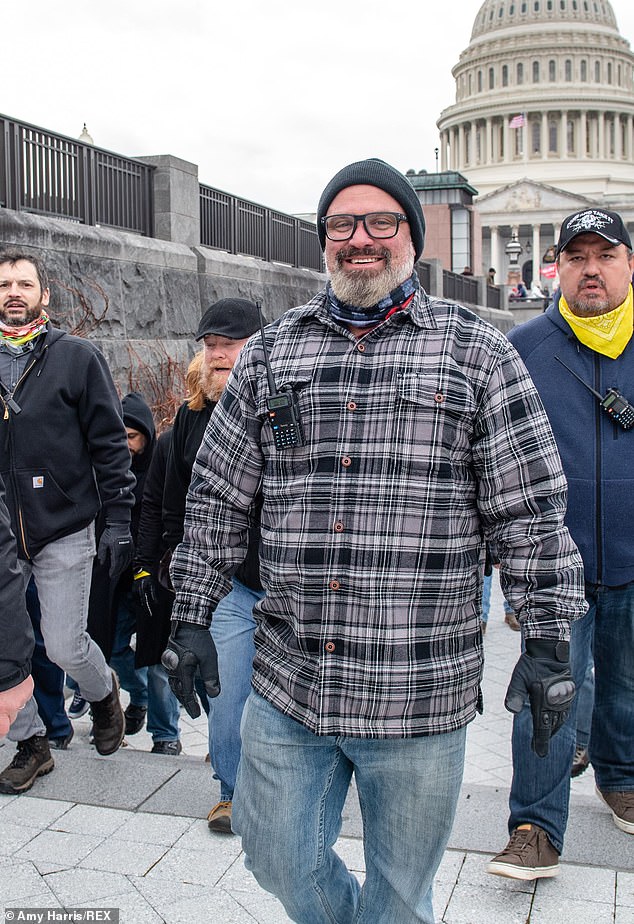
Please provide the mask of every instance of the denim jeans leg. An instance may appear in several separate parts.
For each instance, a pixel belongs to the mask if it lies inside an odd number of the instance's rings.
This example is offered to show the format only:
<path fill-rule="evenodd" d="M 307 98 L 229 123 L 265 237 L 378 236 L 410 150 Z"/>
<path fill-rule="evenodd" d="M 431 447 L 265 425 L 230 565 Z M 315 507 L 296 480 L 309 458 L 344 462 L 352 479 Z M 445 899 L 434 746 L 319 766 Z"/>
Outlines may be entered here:
<path fill-rule="evenodd" d="M 136 630 L 136 618 L 130 595 L 126 593 L 121 595 L 118 602 L 115 631 L 110 664 L 117 673 L 121 687 L 129 694 L 131 703 L 137 706 L 146 708 L 148 704 L 148 687 L 147 668 L 136 669 L 134 664 L 135 656 L 130 644 L 133 635 Z"/>
<path fill-rule="evenodd" d="M 232 823 L 234 831 L 241 835 L 246 865 L 263 888 L 277 896 L 291 919 L 302 924 L 352 924 L 361 886 L 332 848 L 341 830 L 341 815 L 352 774 L 352 766 L 341 751 L 334 736 L 315 736 L 297 722 L 284 715 L 252 691 L 244 708 L 242 722 L 242 752 L 233 804 Z"/>
<path fill-rule="evenodd" d="M 578 690 L 577 695 L 576 736 L 576 746 L 582 748 L 588 748 L 590 737 L 594 699 L 594 670 L 592 656 L 588 663 L 584 680 L 580 690 Z"/>
<path fill-rule="evenodd" d="M 509 803 L 510 808 L 509 833 L 522 823 L 536 824 L 545 831 L 554 847 L 561 854 L 568 815 L 570 784 L 570 775 L 576 740 L 576 698 L 572 705 L 568 719 L 559 731 L 550 739 L 549 752 L 545 758 L 538 757 L 531 748 L 532 730 L 532 717 L 528 704 L 514 717 L 512 739 L 513 773 Z M 582 686 L 591 652 L 592 637 L 594 622 L 594 609 L 592 604 L 587 613 L 572 623 L 570 654 L 572 672 L 578 691 Z"/>
<path fill-rule="evenodd" d="M 213 614 L 210 630 L 217 650 L 221 691 L 218 697 L 209 699 L 209 751 L 214 777 L 220 780 L 221 787 L 220 798 L 224 801 L 232 801 L 241 748 L 240 725 L 243 708 L 251 688 L 252 667 L 255 650 L 253 639 L 256 626 L 252 613 L 254 605 L 262 598 L 263 592 L 250 589 L 234 578 L 232 591 L 221 600 Z"/>
<path fill-rule="evenodd" d="M 634 583 L 622 587 L 614 588 L 600 587 L 589 594 L 596 606 L 595 631 L 595 703 L 590 741 L 590 755 L 598 788 L 603 791 L 634 791 Z"/>
<path fill-rule="evenodd" d="M 179 721 L 180 709 L 178 701 L 170 689 L 167 675 L 161 663 L 147 667 L 148 695 L 147 729 L 154 742 L 163 741 L 176 742 L 180 737 Z"/>
<path fill-rule="evenodd" d="M 366 875 L 354 924 L 434 924 L 432 901 L 433 881 L 447 845 L 453 823 L 463 775 L 466 727 L 450 733 L 405 739 L 342 739 L 342 750 L 353 765 L 363 822 Z"/>

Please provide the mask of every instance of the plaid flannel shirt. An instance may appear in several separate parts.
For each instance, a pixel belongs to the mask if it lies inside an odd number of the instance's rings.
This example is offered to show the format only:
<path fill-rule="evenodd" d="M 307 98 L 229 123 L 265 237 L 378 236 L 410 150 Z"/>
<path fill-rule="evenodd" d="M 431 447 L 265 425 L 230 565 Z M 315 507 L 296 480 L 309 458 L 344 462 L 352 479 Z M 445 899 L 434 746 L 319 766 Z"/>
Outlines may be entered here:
<path fill-rule="evenodd" d="M 428 297 L 421 289 L 410 305 L 358 340 L 330 317 L 323 292 L 304 306 L 288 312 L 265 332 L 276 384 L 293 387 L 297 395 L 306 445 L 276 452 L 266 416 L 268 389 L 260 334 L 245 346 L 209 423 L 195 463 L 187 504 L 184 540 L 173 557 L 172 576 L 177 595 L 172 618 L 206 625 L 244 553 L 248 524 L 253 516 L 261 515 L 261 575 L 266 594 L 255 610 L 257 622 L 253 686 L 263 697 L 316 733 L 381 738 L 452 732 L 472 719 L 479 704 L 482 666 L 481 589 L 484 539 L 492 543 L 500 560 L 503 589 L 522 619 L 527 636 L 568 638 L 570 620 L 585 612 L 581 559 L 563 523 L 567 488 L 553 435 L 534 386 L 514 348 L 500 332 L 464 308 Z"/>

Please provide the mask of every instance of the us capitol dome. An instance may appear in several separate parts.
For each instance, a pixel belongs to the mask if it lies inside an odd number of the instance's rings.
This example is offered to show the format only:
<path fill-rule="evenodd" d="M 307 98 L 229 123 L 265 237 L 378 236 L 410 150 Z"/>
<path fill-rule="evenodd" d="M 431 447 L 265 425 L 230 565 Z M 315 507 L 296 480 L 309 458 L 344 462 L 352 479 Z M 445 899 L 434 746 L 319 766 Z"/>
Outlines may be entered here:
<path fill-rule="evenodd" d="M 522 244 L 522 274 L 536 280 L 544 268 L 542 256 L 555 241 L 562 217 L 578 209 L 595 204 L 620 211 L 631 230 L 634 222 L 634 58 L 629 42 L 620 35 L 612 6 L 607 0 L 485 0 L 475 17 L 470 42 L 451 71 L 456 81 L 456 102 L 442 112 L 439 119 L 441 170 L 459 171 L 479 193 L 476 203 L 483 231 L 483 264 L 495 266 L 501 283 L 508 263 L 506 246 L 512 238 Z"/>

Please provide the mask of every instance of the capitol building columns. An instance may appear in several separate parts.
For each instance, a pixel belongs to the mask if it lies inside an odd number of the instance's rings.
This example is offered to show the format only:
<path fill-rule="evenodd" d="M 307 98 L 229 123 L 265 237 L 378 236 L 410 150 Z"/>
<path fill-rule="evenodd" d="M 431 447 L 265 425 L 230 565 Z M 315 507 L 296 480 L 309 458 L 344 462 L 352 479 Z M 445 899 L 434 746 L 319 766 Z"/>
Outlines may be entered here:
<path fill-rule="evenodd" d="M 442 112 L 438 121 L 441 170 L 458 171 L 478 193 L 475 203 L 482 229 L 482 273 L 495 266 L 498 282 L 504 282 L 509 264 L 506 247 L 516 226 L 521 247 L 519 268 L 534 279 L 552 279 L 552 264 L 542 259 L 555 241 L 563 217 L 579 209 L 594 206 L 620 211 L 630 230 L 634 229 L 634 57 L 628 40 L 621 35 L 609 0 L 484 0 L 476 14 L 470 42 L 452 71 L 456 84 L 456 101 Z"/>

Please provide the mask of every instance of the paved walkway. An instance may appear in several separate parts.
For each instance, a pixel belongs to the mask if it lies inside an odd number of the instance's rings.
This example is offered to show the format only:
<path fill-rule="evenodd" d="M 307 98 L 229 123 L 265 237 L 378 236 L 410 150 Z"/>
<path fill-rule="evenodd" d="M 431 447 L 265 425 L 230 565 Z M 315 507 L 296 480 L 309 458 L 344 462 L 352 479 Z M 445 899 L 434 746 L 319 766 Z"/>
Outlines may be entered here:
<path fill-rule="evenodd" d="M 28 795 L 17 797 L 0 796 L 0 908 L 118 908 L 122 924 L 203 924 L 282 924 L 289 920 L 279 902 L 261 890 L 243 866 L 239 838 L 209 833 L 204 818 L 219 794 L 204 758 L 207 751 L 206 723 L 201 719 L 192 722 L 186 715 L 182 719 L 184 755 L 177 758 L 150 755 L 151 739 L 142 731 L 113 757 L 100 758 L 88 743 L 89 719 L 77 720 L 74 739 L 68 752 L 55 752 L 56 771 L 39 780 Z M 435 885 L 435 912 L 439 924 L 634 924 L 634 839 L 618 831 L 595 794 L 591 769 L 572 783 L 570 823 L 560 877 L 526 884 L 491 876 L 484 871 L 489 857 L 506 842 L 506 806 L 510 777 L 510 717 L 502 706 L 508 676 L 518 653 L 519 637 L 503 623 L 501 592 L 495 580 L 490 621 L 486 637 L 485 712 L 470 725 L 464 781 L 455 826 Z M 353 792 L 346 806 L 342 835 L 336 847 L 351 868 L 362 876 L 364 867 L 358 806 Z M 0 747 L 0 762 L 3 766 L 12 758 L 12 744 Z"/>

